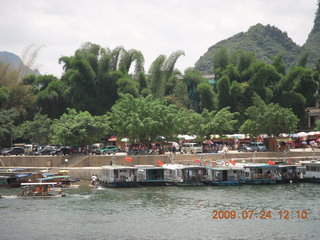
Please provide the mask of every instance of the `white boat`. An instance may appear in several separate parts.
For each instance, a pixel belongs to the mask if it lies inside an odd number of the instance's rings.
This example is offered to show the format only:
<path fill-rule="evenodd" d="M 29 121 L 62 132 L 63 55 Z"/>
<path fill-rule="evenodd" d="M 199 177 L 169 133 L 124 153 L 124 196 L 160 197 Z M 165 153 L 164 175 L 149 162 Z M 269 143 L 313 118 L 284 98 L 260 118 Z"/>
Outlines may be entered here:
<path fill-rule="evenodd" d="M 318 160 L 312 160 L 308 161 L 300 161 L 301 165 L 302 165 L 302 169 L 304 169 L 304 174 L 300 177 L 302 177 L 301 181 L 306 182 L 320 183 L 320 161 Z"/>
<path fill-rule="evenodd" d="M 111 166 L 103 166 L 102 168 L 100 180 L 100 184 L 106 187 L 118 188 L 137 187 L 139 186 L 137 179 L 137 174 L 138 168 L 136 167 L 122 166 L 113 165 Z"/>
<path fill-rule="evenodd" d="M 161 167 L 156 167 L 153 165 L 136 165 L 134 166 L 138 168 L 138 176 L 137 174 L 139 185 L 144 186 L 168 186 L 173 185 L 176 181 L 176 171 L 171 167 L 173 166 L 167 167 L 166 168 L 167 164 L 165 164 Z"/>
<path fill-rule="evenodd" d="M 207 169 L 205 166 L 193 165 L 180 165 L 182 166 L 177 168 L 177 180 L 176 185 L 179 186 L 204 186 L 207 181 L 207 177 L 208 173 L 207 174 Z"/>
<path fill-rule="evenodd" d="M 241 185 L 244 183 L 245 179 L 245 170 L 243 166 L 222 166 L 218 167 L 219 166 L 212 168 L 208 168 L 208 181 L 210 185 L 221 186 L 234 186 Z"/>

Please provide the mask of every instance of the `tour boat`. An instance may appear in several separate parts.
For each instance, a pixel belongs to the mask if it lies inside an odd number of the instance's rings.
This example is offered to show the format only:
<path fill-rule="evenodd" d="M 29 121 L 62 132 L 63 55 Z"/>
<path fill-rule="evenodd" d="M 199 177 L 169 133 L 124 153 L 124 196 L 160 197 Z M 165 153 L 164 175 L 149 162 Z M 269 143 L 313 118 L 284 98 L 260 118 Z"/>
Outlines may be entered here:
<path fill-rule="evenodd" d="M 244 164 L 245 174 L 245 183 L 248 184 L 258 185 L 261 184 L 276 184 L 276 180 L 279 174 L 278 169 L 278 165 L 261 164 L 257 163 L 253 163 L 249 164 Z"/>
<path fill-rule="evenodd" d="M 137 178 L 140 186 L 167 186 L 174 185 L 175 179 L 172 175 L 172 170 L 170 167 L 166 168 L 165 166 L 160 167 L 156 167 L 153 165 L 136 165 L 134 166 L 138 168 L 137 175 L 138 173 Z"/>
<path fill-rule="evenodd" d="M 245 171 L 243 167 L 244 166 L 222 166 L 220 167 L 208 168 L 208 180 L 210 185 L 221 186 L 234 186 L 241 185 L 244 183 L 245 179 Z"/>
<path fill-rule="evenodd" d="M 65 196 L 60 188 L 57 188 L 57 183 L 55 182 L 47 182 L 43 183 L 21 183 L 22 190 L 21 194 L 20 194 L 15 197 L 20 198 L 30 198 L 28 197 L 35 198 L 44 198 L 59 197 L 63 197 Z"/>
<path fill-rule="evenodd" d="M 177 169 L 177 180 L 176 185 L 179 186 L 204 186 L 207 181 L 207 169 L 205 166 L 193 165 L 185 165 L 178 168 Z"/>
<path fill-rule="evenodd" d="M 7 188 L 19 188 L 21 183 L 23 182 L 27 182 L 31 174 L 23 173 L 19 173 L 7 172 L 9 173 L 5 174 L 4 173 L 0 175 L 0 187 Z"/>
<path fill-rule="evenodd" d="M 303 175 L 301 173 L 302 177 L 301 181 L 306 182 L 316 183 L 320 183 L 320 161 L 318 160 L 311 160 L 307 161 L 300 161 L 301 164 L 305 171 Z"/>
<path fill-rule="evenodd" d="M 36 181 L 43 182 L 43 183 L 53 181 L 57 182 L 57 186 L 64 189 L 74 189 L 79 187 L 81 185 L 77 185 L 73 184 L 75 182 L 79 180 L 75 179 L 77 180 L 71 178 L 67 175 L 52 175 L 54 176 L 49 176 L 42 178 L 37 179 Z"/>
<path fill-rule="evenodd" d="M 299 166 L 297 165 L 279 165 L 279 171 L 278 176 L 276 180 L 277 183 L 293 183 L 300 182 L 301 179 L 300 178 Z"/>
<path fill-rule="evenodd" d="M 103 166 L 102 169 L 101 173 L 100 184 L 106 187 L 118 188 L 137 187 L 139 186 L 137 179 L 137 173 L 138 169 L 137 167 L 121 166 L 112 165 L 110 166 Z"/>

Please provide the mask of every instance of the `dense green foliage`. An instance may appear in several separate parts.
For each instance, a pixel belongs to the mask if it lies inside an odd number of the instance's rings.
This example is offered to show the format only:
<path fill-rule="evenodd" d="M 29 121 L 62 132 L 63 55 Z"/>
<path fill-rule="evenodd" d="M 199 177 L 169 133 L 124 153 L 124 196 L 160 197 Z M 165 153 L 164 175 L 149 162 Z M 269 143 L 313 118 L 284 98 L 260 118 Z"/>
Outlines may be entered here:
<path fill-rule="evenodd" d="M 58 144 L 68 145 L 73 146 L 80 146 L 93 144 L 96 141 L 101 139 L 106 136 L 109 130 L 110 126 L 108 118 L 106 115 L 97 116 L 93 116 L 87 111 L 82 112 L 78 112 L 73 109 L 68 109 L 60 118 L 53 121 L 52 128 L 53 133 L 52 142 Z"/>
<path fill-rule="evenodd" d="M 249 134 L 252 136 L 255 136 L 261 133 L 265 133 L 269 135 L 278 135 L 281 133 L 290 133 L 294 132 L 297 126 L 298 118 L 294 115 L 290 109 L 285 108 L 281 107 L 277 104 L 273 103 L 267 104 L 256 94 L 254 94 L 253 99 L 254 105 L 250 107 L 246 110 L 246 114 L 248 118 L 241 127 L 240 130 L 242 133 Z"/>
<path fill-rule="evenodd" d="M 156 141 L 160 135 L 168 139 L 174 138 L 179 134 L 195 134 L 202 138 L 208 138 L 214 134 L 224 135 L 228 133 L 241 132 L 255 136 L 262 133 L 277 135 L 282 132 L 290 133 L 298 130 L 307 130 L 306 107 L 312 107 L 319 97 L 320 75 L 320 59 L 310 69 L 310 61 L 317 52 L 319 41 L 310 41 L 319 38 L 319 10 L 317 11 L 314 28 L 308 37 L 309 51 L 302 51 L 287 35 L 275 27 L 258 25 L 251 27 L 247 33 L 241 33 L 212 47 L 196 64 L 197 68 L 203 72 L 214 73 L 214 78 L 209 81 L 197 69 L 189 68 L 182 73 L 175 69 L 176 62 L 184 55 L 184 51 L 177 51 L 168 56 L 160 55 L 152 63 L 148 71 L 144 70 L 144 57 L 140 51 L 133 49 L 127 50 L 122 47 L 117 47 L 113 50 L 91 43 L 85 43 L 71 56 L 63 56 L 58 61 L 63 64 L 64 72 L 60 79 L 51 75 L 38 76 L 28 75 L 20 81 L 15 72 L 7 71 L 4 65 L 0 65 L 0 146 L 8 146 L 12 140 L 45 144 L 50 142 L 68 145 L 88 145 L 112 134 L 120 137 L 128 137 L 132 141 Z"/>

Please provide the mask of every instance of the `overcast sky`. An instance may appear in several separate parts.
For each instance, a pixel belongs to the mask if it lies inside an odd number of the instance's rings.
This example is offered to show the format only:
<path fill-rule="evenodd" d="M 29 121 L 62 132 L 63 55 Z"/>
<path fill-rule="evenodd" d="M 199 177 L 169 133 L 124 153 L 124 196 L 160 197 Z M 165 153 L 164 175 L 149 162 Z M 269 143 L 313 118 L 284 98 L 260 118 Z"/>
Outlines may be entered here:
<path fill-rule="evenodd" d="M 0 15 L 0 51 L 9 51 L 21 56 L 25 48 L 29 45 L 44 46 L 40 51 L 36 63 L 42 74 L 53 74 L 60 77 L 62 73 L 62 66 L 58 64 L 58 59 L 62 56 L 70 56 L 85 42 L 92 42 L 112 49 L 118 46 L 122 46 L 127 50 L 133 48 L 142 51 L 146 61 L 144 69 L 148 69 L 152 61 L 161 54 L 169 55 L 176 50 L 183 50 L 186 54 L 180 58 L 175 66 L 182 71 L 191 66 L 205 53 L 210 46 L 239 32 L 247 31 L 249 27 L 258 23 L 273 25 L 288 33 L 289 37 L 295 42 L 300 45 L 304 44 L 312 27 L 317 6 L 317 0 L 50 0 L 1 0 Z"/>

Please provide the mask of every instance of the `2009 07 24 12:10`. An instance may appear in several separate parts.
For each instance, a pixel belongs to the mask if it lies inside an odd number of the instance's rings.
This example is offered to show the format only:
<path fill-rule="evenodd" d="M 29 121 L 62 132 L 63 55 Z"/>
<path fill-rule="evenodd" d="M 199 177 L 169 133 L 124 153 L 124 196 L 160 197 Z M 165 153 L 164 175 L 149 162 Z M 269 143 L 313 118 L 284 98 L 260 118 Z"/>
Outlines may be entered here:
<path fill-rule="evenodd" d="M 250 219 L 279 219 L 283 220 L 296 219 L 301 219 L 305 220 L 308 219 L 308 211 L 306 210 L 291 211 L 287 210 L 280 210 L 276 211 L 266 210 L 257 211 L 249 210 L 238 211 L 232 210 L 214 210 L 212 213 L 212 219 L 245 219 L 243 220 Z"/>

